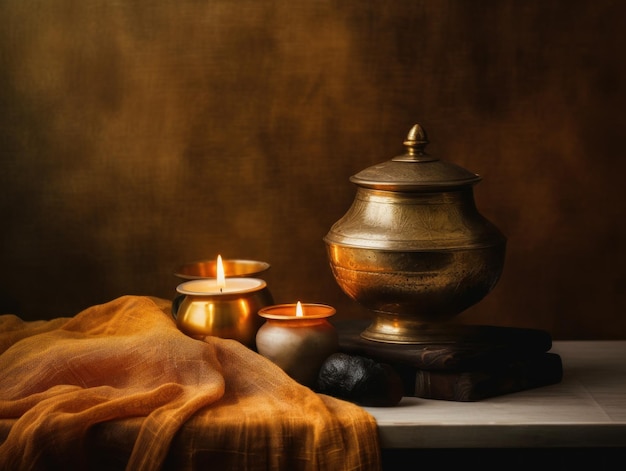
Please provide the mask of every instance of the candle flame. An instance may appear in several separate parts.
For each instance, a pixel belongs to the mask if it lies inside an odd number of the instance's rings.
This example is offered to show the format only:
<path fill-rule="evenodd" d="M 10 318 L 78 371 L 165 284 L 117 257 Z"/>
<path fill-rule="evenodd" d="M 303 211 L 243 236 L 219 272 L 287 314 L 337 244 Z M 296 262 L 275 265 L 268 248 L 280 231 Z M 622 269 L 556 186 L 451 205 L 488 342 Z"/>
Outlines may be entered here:
<path fill-rule="evenodd" d="M 304 315 L 302 305 L 300 301 L 298 301 L 296 307 L 296 316 L 299 317 L 303 317 Z"/>
<path fill-rule="evenodd" d="M 217 274 L 217 285 L 220 289 L 220 291 L 226 286 L 224 269 L 221 255 L 218 255 L 217 260 L 216 270 Z"/>

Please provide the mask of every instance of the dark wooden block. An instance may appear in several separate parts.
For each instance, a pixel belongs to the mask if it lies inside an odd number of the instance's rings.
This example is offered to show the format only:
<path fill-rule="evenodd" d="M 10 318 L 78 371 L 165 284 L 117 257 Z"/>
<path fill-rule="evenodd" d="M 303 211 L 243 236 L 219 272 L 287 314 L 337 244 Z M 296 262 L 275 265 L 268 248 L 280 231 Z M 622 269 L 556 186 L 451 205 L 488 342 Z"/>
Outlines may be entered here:
<path fill-rule="evenodd" d="M 443 343 L 407 344 L 394 344 L 371 341 L 361 338 L 360 334 L 368 325 L 368 321 L 344 321 L 335 324 L 339 335 L 340 350 L 345 353 L 362 356 L 391 365 L 401 376 L 405 390 L 404 395 L 432 399 L 456 401 L 473 401 L 557 383 L 562 380 L 563 368 L 560 356 L 549 351 L 553 343 L 550 334 L 540 330 L 506 327 L 475 325 L 451 325 L 447 337 L 451 341 Z"/>
<path fill-rule="evenodd" d="M 562 378 L 562 362 L 559 355 L 552 353 L 541 353 L 514 361 L 506 365 L 490 369 L 467 371 L 435 371 L 421 370 L 404 365 L 396 364 L 391 366 L 402 376 L 406 396 L 465 402 L 476 401 L 491 397 L 517 392 L 558 383 Z"/>
<path fill-rule="evenodd" d="M 363 339 L 360 334 L 370 323 L 366 320 L 339 321 L 335 323 L 339 336 L 340 350 L 346 353 L 364 356 L 385 362 L 406 364 L 420 369 L 466 371 L 507 364 L 516 359 L 523 359 L 530 355 L 549 351 L 552 346 L 552 339 L 549 333 L 542 330 L 495 326 L 451 324 L 448 328 L 451 341 L 443 343 L 407 344 L 396 344 L 380 342 Z"/>

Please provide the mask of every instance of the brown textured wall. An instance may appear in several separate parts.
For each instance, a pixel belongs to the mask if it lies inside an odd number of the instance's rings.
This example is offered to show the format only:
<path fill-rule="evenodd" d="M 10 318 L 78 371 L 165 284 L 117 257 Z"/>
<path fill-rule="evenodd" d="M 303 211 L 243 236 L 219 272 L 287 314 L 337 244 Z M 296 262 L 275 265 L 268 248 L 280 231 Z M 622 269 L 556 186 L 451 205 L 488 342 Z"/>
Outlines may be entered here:
<path fill-rule="evenodd" d="M 509 237 L 507 259 L 502 281 L 486 299 L 459 317 L 466 322 L 548 328 L 555 338 L 626 338 L 624 153 L 625 31 L 626 2 L 618 1 L 472 1 L 208 1 L 6 0 L 0 3 L 0 80 L 1 238 L 0 307 L 29 319 L 73 314 L 86 307 L 127 293 L 172 297 L 177 283 L 171 272 L 181 262 L 222 256 L 266 260 L 273 266 L 266 276 L 277 302 L 309 301 L 335 304 L 341 317 L 366 315 L 333 282 L 321 238 L 350 205 L 355 189 L 347 179 L 357 171 L 395 156 L 410 125 L 420 121 L 431 135 L 430 152 L 484 176 L 475 191 L 479 209 Z"/>

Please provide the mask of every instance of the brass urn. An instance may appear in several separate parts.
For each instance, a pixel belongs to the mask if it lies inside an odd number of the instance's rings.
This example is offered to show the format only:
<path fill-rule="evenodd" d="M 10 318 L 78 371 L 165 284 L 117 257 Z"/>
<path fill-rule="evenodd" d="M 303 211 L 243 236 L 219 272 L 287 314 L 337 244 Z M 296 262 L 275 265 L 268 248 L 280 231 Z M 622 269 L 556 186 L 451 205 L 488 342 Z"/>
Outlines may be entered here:
<path fill-rule="evenodd" d="M 472 187 L 481 180 L 480 176 L 458 166 L 428 154 L 425 150 L 428 140 L 423 128 L 417 123 L 410 131 L 404 143 L 406 152 L 385 162 L 365 169 L 349 179 L 358 186 L 355 198 L 346 214 L 333 225 L 324 239 L 333 276 L 342 290 L 351 298 L 371 311 L 374 316 L 370 326 L 360 334 L 364 339 L 393 343 L 425 343 L 446 341 L 446 322 L 484 298 L 494 287 L 500 278 L 505 258 L 506 238 L 496 227 L 477 211 Z"/>

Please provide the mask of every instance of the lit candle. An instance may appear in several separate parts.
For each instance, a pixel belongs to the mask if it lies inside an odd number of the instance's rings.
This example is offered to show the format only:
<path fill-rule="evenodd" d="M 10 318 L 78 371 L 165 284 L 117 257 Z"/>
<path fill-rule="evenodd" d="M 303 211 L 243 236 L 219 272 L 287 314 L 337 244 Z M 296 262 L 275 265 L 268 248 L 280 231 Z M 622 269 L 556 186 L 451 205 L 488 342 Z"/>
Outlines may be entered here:
<path fill-rule="evenodd" d="M 177 291 L 182 294 L 193 295 L 209 295 L 213 296 L 242 293 L 258 290 L 267 285 L 264 280 L 252 278 L 228 278 L 226 282 L 221 283 L 214 279 L 206 279 L 194 280 L 183 283 L 177 287 Z"/>
<path fill-rule="evenodd" d="M 338 336 L 334 327 L 326 319 L 335 314 L 335 308 L 322 304 L 302 304 L 299 300 L 297 304 L 284 304 L 265 307 L 259 310 L 259 315 L 267 320 L 259 329 L 256 336 L 256 343 L 258 352 L 282 368 L 287 374 L 300 383 L 309 387 L 313 387 L 322 364 L 332 354 L 338 350 Z"/>
<path fill-rule="evenodd" d="M 226 281 L 225 272 L 221 255 L 218 254 L 216 264 L 216 278 L 207 278 L 195 280 L 183 283 L 177 287 L 177 291 L 182 294 L 201 296 L 206 295 L 233 294 L 250 292 L 258 290 L 266 286 L 266 282 L 260 279 L 252 278 L 230 278 Z"/>
<path fill-rule="evenodd" d="M 217 257 L 217 278 L 207 278 L 191 280 L 178 285 L 176 289 L 183 297 L 175 312 L 177 326 L 184 332 L 192 337 L 202 339 L 209 335 L 237 340 L 251 348 L 256 348 L 255 344 L 256 334 L 260 326 L 261 322 L 256 314 L 261 308 L 272 304 L 273 300 L 264 280 L 255 278 L 226 278 L 223 269 L 221 256 Z"/>

